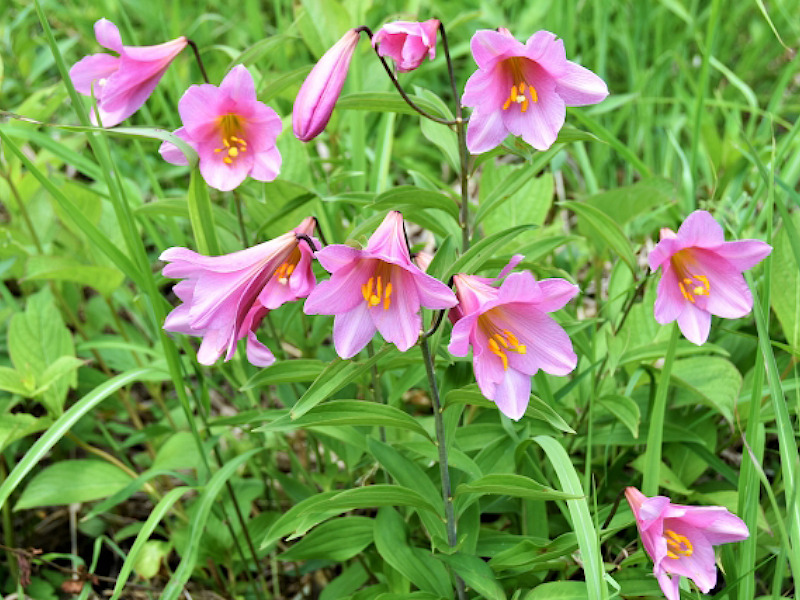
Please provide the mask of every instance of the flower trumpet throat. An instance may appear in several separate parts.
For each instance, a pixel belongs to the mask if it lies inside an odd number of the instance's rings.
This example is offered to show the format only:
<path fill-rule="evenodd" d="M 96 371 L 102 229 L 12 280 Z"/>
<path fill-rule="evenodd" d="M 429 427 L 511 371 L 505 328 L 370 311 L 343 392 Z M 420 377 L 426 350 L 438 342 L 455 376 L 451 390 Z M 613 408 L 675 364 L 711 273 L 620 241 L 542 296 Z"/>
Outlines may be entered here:
<path fill-rule="evenodd" d="M 229 165 L 233 164 L 234 160 L 241 154 L 247 152 L 247 142 L 242 137 L 242 124 L 238 115 L 234 114 L 227 114 L 222 116 L 218 119 L 219 125 L 219 129 L 222 135 L 222 147 L 218 147 L 214 149 L 214 153 L 218 154 L 224 152 L 223 162 Z"/>
<path fill-rule="evenodd" d="M 681 557 L 691 557 L 694 551 L 692 544 L 686 536 L 678 534 L 668 528 L 664 532 L 664 538 L 667 544 L 668 549 L 667 553 L 667 557 L 673 559 L 678 559 Z"/>
<path fill-rule="evenodd" d="M 538 102 L 538 95 L 533 85 L 527 83 L 523 74 L 519 58 L 512 58 L 507 60 L 512 74 L 512 79 L 515 83 L 511 87 L 509 95 L 502 107 L 504 111 L 509 109 L 512 104 L 518 104 L 522 113 L 528 111 L 529 101 L 528 95 L 533 103 Z"/>
<path fill-rule="evenodd" d="M 365 301 L 370 308 L 383 304 L 383 309 L 387 310 L 391 307 L 392 281 L 387 281 L 384 287 L 382 278 L 379 274 L 377 277 L 370 277 L 365 285 L 364 283 L 361 288 L 363 297 Z"/>
<path fill-rule="evenodd" d="M 501 359 L 504 371 L 507 371 L 509 367 L 509 361 L 506 352 L 510 351 L 523 355 L 527 354 L 527 349 L 526 345 L 520 343 L 516 335 L 507 329 L 498 330 L 485 315 L 479 317 L 479 322 L 481 326 L 487 334 L 488 340 L 487 344 L 490 351 Z"/>

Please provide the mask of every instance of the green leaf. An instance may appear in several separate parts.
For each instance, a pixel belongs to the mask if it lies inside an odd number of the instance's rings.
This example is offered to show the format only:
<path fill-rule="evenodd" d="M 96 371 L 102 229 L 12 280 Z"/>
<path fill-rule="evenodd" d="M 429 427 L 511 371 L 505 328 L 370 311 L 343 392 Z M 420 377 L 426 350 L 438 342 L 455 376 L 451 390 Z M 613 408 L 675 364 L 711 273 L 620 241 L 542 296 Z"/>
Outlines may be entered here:
<path fill-rule="evenodd" d="M 455 491 L 455 498 L 465 494 L 496 495 L 505 495 L 534 500 L 561 500 L 582 498 L 583 496 L 562 492 L 541 484 L 525 476 L 516 474 L 504 474 L 496 473 L 484 476 L 472 482 L 460 484 Z"/>
<path fill-rule="evenodd" d="M 374 523 L 374 536 L 376 549 L 384 560 L 421 590 L 430 592 L 440 597 L 453 598 L 453 591 L 451 580 L 444 565 L 428 552 L 412 547 L 408 544 L 404 521 L 398 512 L 388 506 L 379 510 Z"/>
<path fill-rule="evenodd" d="M 588 600 L 589 596 L 586 582 L 570 581 L 557 581 L 555 582 L 548 582 L 541 584 L 523 596 L 522 600 Z"/>
<path fill-rule="evenodd" d="M 33 381 L 27 381 L 17 370 L 7 367 L 0 367 L 0 390 L 23 396 L 27 396 L 33 392 L 34 388 Z"/>
<path fill-rule="evenodd" d="M 37 418 L 31 415 L 22 413 L 14 413 L 10 414 L 0 414 L 0 452 L 13 442 L 30 434 L 47 428 L 51 421 L 45 418 Z"/>
<path fill-rule="evenodd" d="M 404 211 L 408 209 L 423 209 L 428 208 L 440 210 L 447 213 L 458 221 L 458 207 L 455 201 L 441 193 L 410 186 L 399 186 L 378 195 L 371 206 L 377 210 L 393 210 Z"/>
<path fill-rule="evenodd" d="M 473 273 L 481 268 L 484 262 L 494 257 L 497 250 L 523 232 L 532 229 L 535 225 L 519 225 L 490 235 L 476 243 L 464 254 L 450 266 L 446 273 L 446 279 L 455 274 L 460 273 Z"/>
<path fill-rule="evenodd" d="M 403 411 L 392 406 L 372 403 L 368 401 L 354 400 L 334 400 L 314 407 L 296 418 L 289 415 L 279 418 L 257 429 L 257 431 L 286 431 L 305 427 L 354 425 L 396 427 L 413 431 L 430 439 L 426 430 L 421 426 L 417 420 Z"/>
<path fill-rule="evenodd" d="M 185 431 L 178 431 L 169 437 L 158 450 L 150 470 L 174 470 L 199 469 L 203 461 L 202 457 L 198 454 L 198 447 L 193 435 L 189 432 Z"/>
<path fill-rule="evenodd" d="M 381 358 L 390 352 L 392 345 L 386 343 L 374 356 L 362 362 L 335 359 L 316 379 L 291 409 L 291 419 L 296 419 L 310 410 L 315 406 L 348 384 L 355 380 L 368 370 Z"/>
<path fill-rule="evenodd" d="M 633 399 L 617 394 L 602 396 L 599 400 L 599 404 L 613 414 L 631 433 L 634 438 L 638 438 L 639 432 L 639 426 L 641 418 L 639 406 Z"/>
<path fill-rule="evenodd" d="M 772 263 L 772 276 L 770 280 L 770 302 L 780 323 L 787 341 L 795 349 L 800 348 L 800 270 L 792 248 L 789 228 L 785 226 L 775 235 Z M 793 219 L 796 228 L 800 228 L 800 213 L 795 213 Z"/>
<path fill-rule="evenodd" d="M 742 384 L 742 376 L 736 367 L 723 357 L 699 357 L 676 360 L 670 377 L 685 389 L 679 389 L 674 402 L 680 404 L 692 403 L 698 399 L 716 409 L 727 421 L 732 423 L 736 404 Z"/>
<path fill-rule="evenodd" d="M 199 253 L 207 256 L 220 254 L 219 245 L 216 234 L 214 215 L 207 186 L 198 168 L 192 170 L 187 201 L 192 228 Z"/>
<path fill-rule="evenodd" d="M 577 538 L 581 554 L 581 558 L 588 592 L 587 596 L 589 600 L 606 600 L 608 596 L 608 591 L 604 576 L 604 567 L 599 545 L 599 540 L 578 475 L 567 452 L 557 440 L 544 436 L 537 436 L 533 440 L 542 447 L 556 472 L 564 492 L 581 497 L 578 499 L 566 500 L 573 530 Z"/>
<path fill-rule="evenodd" d="M 491 567 L 477 556 L 460 553 L 449 555 L 442 555 L 441 559 L 451 567 L 464 581 L 466 585 L 478 592 L 484 598 L 488 600 L 506 600 L 506 596 Z"/>
<path fill-rule="evenodd" d="M 631 185 L 618 187 L 608 191 L 585 198 L 584 202 L 600 210 L 611 218 L 615 222 L 621 225 L 626 223 L 639 214 L 657 207 L 666 206 L 674 202 L 676 194 L 673 184 L 668 180 L 660 178 L 649 178 Z"/>
<path fill-rule="evenodd" d="M 10 495 L 29 472 L 73 425 L 83 416 L 110 395 L 122 387 L 136 381 L 142 380 L 158 371 L 151 368 L 142 368 L 123 373 L 105 382 L 80 399 L 61 415 L 33 445 L 16 465 L 8 476 L 0 485 L 0 507 L 4 504 Z"/>
<path fill-rule="evenodd" d="M 420 114 L 413 109 L 395 92 L 357 92 L 341 96 L 336 104 L 336 109 L 366 110 L 374 112 L 391 112 L 414 115 Z M 418 96 L 410 95 L 411 100 L 422 109 L 434 116 L 445 118 L 445 115 L 441 114 L 434 103 Z"/>
<path fill-rule="evenodd" d="M 322 524 L 303 537 L 300 541 L 278 556 L 279 560 L 290 561 L 309 560 L 316 559 L 342 562 L 350 559 L 363 551 L 373 540 L 374 521 L 370 518 L 359 516 L 351 516 L 332 520 Z"/>
<path fill-rule="evenodd" d="M 312 381 L 318 377 L 325 368 L 325 363 L 319 360 L 311 359 L 295 359 L 277 362 L 269 367 L 261 369 L 241 387 L 239 391 L 246 391 L 264 386 L 271 385 Z"/>
<path fill-rule="evenodd" d="M 502 165 L 494 168 L 496 184 L 481 200 L 475 218 L 475 226 L 514 198 L 508 210 L 515 212 L 519 210 L 520 214 L 530 216 L 530 220 L 523 221 L 519 220 L 505 221 L 505 225 L 528 223 L 539 225 L 546 214 L 553 196 L 553 175 L 548 173 L 537 179 L 537 170 L 529 165 L 514 166 L 508 165 Z M 504 210 L 498 214 L 501 224 L 508 211 Z M 522 203 L 523 207 L 515 206 Z M 533 191 L 534 195 L 529 194 Z"/>
<path fill-rule="evenodd" d="M 619 225 L 605 213 L 596 207 L 575 201 L 559 203 L 578 215 L 579 219 L 592 233 L 598 239 L 605 243 L 609 249 L 625 262 L 632 272 L 636 276 L 639 270 L 629 241 Z"/>
<path fill-rule="evenodd" d="M 260 447 L 239 455 L 225 463 L 210 479 L 197 500 L 191 526 L 188 544 L 186 545 L 182 559 L 163 591 L 160 600 L 177 600 L 192 573 L 198 558 L 201 540 L 207 526 L 210 511 L 218 495 L 226 481 L 234 474 L 237 469 L 255 454 L 261 451 Z"/>
<path fill-rule="evenodd" d="M 49 291 L 45 290 L 29 298 L 25 312 L 15 314 L 11 319 L 8 335 L 8 343 L 9 353 L 18 373 L 27 381 L 32 378 L 36 383 L 35 389 L 42 386 L 48 368 L 60 358 L 66 356 L 74 358 L 75 351 L 71 335 L 55 306 Z M 48 374 L 47 389 L 43 390 L 42 402 L 53 416 L 61 414 L 69 387 L 73 387 L 78 383 L 73 369 L 67 369 L 60 373 L 56 372 L 64 366 L 63 362 Z"/>
<path fill-rule="evenodd" d="M 124 274 L 113 266 L 87 265 L 68 257 L 62 256 L 33 256 L 28 259 L 25 280 L 40 280 L 71 281 L 95 289 L 102 295 L 107 296 L 114 292 L 124 282 Z"/>
<path fill-rule="evenodd" d="M 61 356 L 55 361 L 47 366 L 45 370 L 37 380 L 37 388 L 32 392 L 31 396 L 38 396 L 43 394 L 62 378 L 73 373 L 76 369 L 84 364 L 84 361 L 73 356 Z"/>
<path fill-rule="evenodd" d="M 81 459 L 77 460 L 63 460 L 48 467 L 33 477 L 23 491 L 13 510 L 19 510 L 42 506 L 52 506 L 86 502 L 110 496 L 126 486 L 132 479 L 128 474 L 112 464 L 100 460 Z"/>

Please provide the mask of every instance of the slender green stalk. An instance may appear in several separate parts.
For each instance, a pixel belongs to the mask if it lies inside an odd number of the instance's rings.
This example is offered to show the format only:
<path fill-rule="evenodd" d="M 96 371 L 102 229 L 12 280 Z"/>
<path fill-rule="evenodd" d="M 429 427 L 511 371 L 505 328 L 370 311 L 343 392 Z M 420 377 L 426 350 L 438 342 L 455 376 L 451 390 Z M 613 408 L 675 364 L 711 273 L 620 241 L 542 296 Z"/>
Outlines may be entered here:
<path fill-rule="evenodd" d="M 439 457 L 439 467 L 442 489 L 443 500 L 445 511 L 448 543 L 451 547 L 455 547 L 457 543 L 457 526 L 454 512 L 445 435 L 442 408 L 440 401 L 433 362 L 428 344 L 427 338 L 423 336 L 420 342 L 425 368 L 429 383 L 434 412 L 436 436 L 436 441 Z M 456 575 L 456 586 L 458 594 L 460 600 L 464 600 L 465 596 L 464 584 L 460 577 Z"/>
<path fill-rule="evenodd" d="M 377 369 L 377 364 L 373 363 L 371 370 L 372 380 L 372 389 L 373 401 L 377 404 L 383 404 L 382 390 L 379 375 Z M 367 346 L 367 353 L 370 359 L 374 357 L 374 348 L 373 343 L 371 340 Z M 386 432 L 384 426 L 380 426 L 379 429 L 380 438 L 381 442 L 386 443 Z"/>
<path fill-rule="evenodd" d="M 677 324 L 671 324 L 672 329 L 665 358 L 651 410 L 648 419 L 649 423 L 642 490 L 645 495 L 650 496 L 656 495 L 658 491 L 661 465 L 663 433 L 667 396 L 669 388 L 671 370 L 674 360 L 679 332 Z"/>

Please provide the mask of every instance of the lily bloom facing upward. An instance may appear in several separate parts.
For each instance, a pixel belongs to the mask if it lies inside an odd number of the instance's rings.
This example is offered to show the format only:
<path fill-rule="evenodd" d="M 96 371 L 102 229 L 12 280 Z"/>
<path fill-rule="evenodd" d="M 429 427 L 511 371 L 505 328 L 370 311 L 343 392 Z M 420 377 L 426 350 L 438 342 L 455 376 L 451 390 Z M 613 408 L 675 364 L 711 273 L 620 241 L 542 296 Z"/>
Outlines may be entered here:
<path fill-rule="evenodd" d="M 469 151 L 474 154 L 485 152 L 501 144 L 508 134 L 517 135 L 538 150 L 546 150 L 554 143 L 565 120 L 566 106 L 580 106 L 598 103 L 609 94 L 604 81 L 588 69 L 566 59 L 563 41 L 549 31 L 538 31 L 523 44 L 515 39 L 507 29 L 501 28 L 497 31 L 481 30 L 472 35 L 471 48 L 478 69 L 467 82 L 462 104 L 474 108 L 467 130 L 467 143 Z"/>
<path fill-rule="evenodd" d="M 292 120 L 294 134 L 301 141 L 308 142 L 322 132 L 328 123 L 345 81 L 354 50 L 358 42 L 360 30 L 352 29 L 345 33 L 343 37 L 323 55 L 311 71 L 300 88 L 293 107 Z"/>
<path fill-rule="evenodd" d="M 456 320 L 448 349 L 454 356 L 466 356 L 472 346 L 475 377 L 483 395 L 496 403 L 501 412 L 512 419 L 519 420 L 524 414 L 529 401 L 532 377 L 539 369 L 554 375 L 564 376 L 575 368 L 577 361 L 571 342 L 563 328 L 546 314 L 560 309 L 579 292 L 578 287 L 563 279 L 548 279 L 537 282 L 529 271 L 514 273 L 508 276 L 499 288 L 491 285 L 506 274 L 522 257 L 517 255 L 495 280 L 460 273 L 454 277 L 459 304 L 451 313 Z"/>
<path fill-rule="evenodd" d="M 372 44 L 380 56 L 387 56 L 394 61 L 399 72 L 408 72 L 418 68 L 426 56 L 432 61 L 435 57 L 436 39 L 439 22 L 436 18 L 422 22 L 396 21 L 385 25 L 372 37 Z"/>
<path fill-rule="evenodd" d="M 335 315 L 333 338 L 337 354 L 343 358 L 350 358 L 359 352 L 378 330 L 385 340 L 394 344 L 403 352 L 415 344 L 420 334 L 421 324 L 420 307 L 443 309 L 454 306 L 457 302 L 454 294 L 446 285 L 426 274 L 412 262 L 405 237 L 402 216 L 399 212 L 390 212 L 373 234 L 363 250 L 344 245 L 330 245 L 315 254 L 322 266 L 332 274 L 330 280 L 320 283 L 308 297 L 304 309 L 306 314 Z"/>
<path fill-rule="evenodd" d="M 183 303 L 167 316 L 164 326 L 166 330 L 204 338 L 197 355 L 200 364 L 211 365 L 224 353 L 226 362 L 233 356 L 238 340 L 247 337 L 247 359 L 256 366 L 268 366 L 274 362 L 274 357 L 268 348 L 257 340 L 255 332 L 268 311 L 308 295 L 315 285 L 315 278 L 311 267 L 312 251 L 307 240 L 312 235 L 315 224 L 314 217 L 308 217 L 296 228 L 277 238 L 242 251 L 220 256 L 204 256 L 182 247 L 172 247 L 161 254 L 160 259 L 168 262 L 163 271 L 164 277 L 185 279 L 174 286 L 173 291 Z"/>
<path fill-rule="evenodd" d="M 94 25 L 96 40 L 103 46 L 118 53 L 118 58 L 104 52 L 84 57 L 72 67 L 69 74 L 76 91 L 84 95 L 96 97 L 99 120 L 105 128 L 116 125 L 136 112 L 149 97 L 173 59 L 184 49 L 188 42 L 183 36 L 162 44 L 153 46 L 123 46 L 117 26 L 107 19 L 100 19 Z M 98 125 L 98 116 L 92 108 L 91 119 L 93 124 Z"/>
<path fill-rule="evenodd" d="M 712 314 L 726 318 L 739 318 L 749 313 L 753 303 L 752 296 L 742 273 L 756 265 L 772 251 L 771 246 L 760 240 L 725 241 L 723 229 L 708 212 L 697 210 L 687 218 L 676 233 L 666 228 L 661 230 L 661 240 L 649 254 L 650 269 L 655 272 L 660 266 L 663 272 L 658 286 L 654 312 L 656 321 L 663 324 L 677 320 L 682 333 L 690 341 L 697 345 L 703 344 L 708 338 Z"/>
<path fill-rule="evenodd" d="M 281 164 L 281 155 L 275 144 L 282 127 L 281 120 L 273 109 L 257 100 L 252 76 L 244 65 L 237 65 L 225 76 L 219 87 L 209 84 L 190 86 L 179 102 L 179 112 L 184 126 L 173 133 L 188 142 L 198 153 L 200 172 L 208 185 L 222 191 L 229 191 L 241 184 L 248 175 L 258 181 L 272 181 L 277 177 Z M 160 148 L 161 156 L 171 164 L 188 165 L 185 155 L 172 143 L 164 142 Z"/>
<path fill-rule="evenodd" d="M 740 541 L 749 537 L 748 529 L 743 521 L 723 507 L 717 506 L 700 507 L 672 504 L 668 497 L 658 496 L 648 498 L 634 487 L 627 487 L 625 494 L 633 512 L 644 547 L 654 562 L 654 573 L 661 588 L 668 600 L 680 600 L 679 586 L 681 576 L 689 577 L 703 593 L 707 593 L 716 585 L 717 575 L 713 546 L 725 543 Z"/>

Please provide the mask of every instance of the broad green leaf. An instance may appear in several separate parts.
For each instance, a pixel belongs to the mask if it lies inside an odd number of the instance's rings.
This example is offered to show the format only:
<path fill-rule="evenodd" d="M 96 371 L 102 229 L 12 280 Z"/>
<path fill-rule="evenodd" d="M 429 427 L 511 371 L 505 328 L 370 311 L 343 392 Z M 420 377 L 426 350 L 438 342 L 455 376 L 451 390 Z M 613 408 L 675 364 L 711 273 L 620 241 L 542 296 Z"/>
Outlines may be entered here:
<path fill-rule="evenodd" d="M 320 593 L 319 600 L 340 600 L 346 597 L 362 587 L 367 581 L 369 577 L 364 567 L 361 563 L 355 562 L 349 566 L 345 567 L 340 574 L 328 583 Z"/>
<path fill-rule="evenodd" d="M 342 562 L 350 559 L 363 551 L 373 540 L 374 519 L 360 516 L 351 516 L 332 520 L 322 524 L 314 529 L 295 544 L 277 557 L 281 560 L 290 561 L 311 560 L 316 559 Z"/>
<path fill-rule="evenodd" d="M 396 427 L 409 430 L 429 438 L 427 432 L 416 419 L 401 410 L 394 407 L 361 400 L 334 400 L 315 406 L 296 418 L 289 415 L 279 418 L 261 427 L 256 431 L 285 431 L 305 427 L 354 425 Z"/>
<path fill-rule="evenodd" d="M 109 295 L 121 285 L 124 279 L 124 274 L 114 267 L 108 266 L 84 264 L 71 258 L 63 256 L 35 256 L 28 259 L 25 280 L 41 280 L 70 281 L 93 288 L 105 296 Z"/>
<path fill-rule="evenodd" d="M 322 361 L 314 359 L 294 359 L 292 360 L 279 361 L 272 365 L 260 370 L 241 387 L 239 391 L 245 391 L 269 385 L 314 381 L 327 366 Z"/>
<path fill-rule="evenodd" d="M 412 547 L 408 544 L 404 521 L 398 512 L 389 506 L 380 509 L 374 523 L 374 536 L 376 548 L 383 559 L 421 590 L 430 592 L 444 598 L 453 598 L 453 589 L 450 578 L 443 564 L 427 551 Z"/>
<path fill-rule="evenodd" d="M 638 438 L 639 432 L 639 426 L 641 418 L 639 406 L 633 399 L 617 394 L 613 394 L 599 397 L 599 404 L 613 414 L 631 433 L 634 438 Z"/>
<path fill-rule="evenodd" d="M 726 359 L 719 357 L 711 357 L 705 356 L 676 360 L 673 366 L 671 377 L 680 384 L 674 403 L 679 404 L 692 402 L 698 399 L 711 407 L 716 408 L 725 419 L 732 423 L 736 404 L 742 384 L 742 376 L 736 367 Z"/>
<path fill-rule="evenodd" d="M 28 435 L 47 428 L 51 421 L 45 418 L 37 418 L 31 415 L 22 413 L 14 413 L 10 414 L 0 414 L 0 451 L 4 450 L 11 443 Z"/>
<path fill-rule="evenodd" d="M 446 272 L 444 280 L 457 273 L 473 273 L 478 270 L 489 259 L 493 257 L 497 250 L 523 232 L 532 229 L 535 225 L 529 225 L 519 225 L 490 235 L 476 243 L 464 254 L 451 265 Z"/>
<path fill-rule="evenodd" d="M 479 557 L 462 553 L 457 553 L 450 555 L 442 555 L 442 560 L 450 566 L 464 581 L 466 585 L 478 592 L 484 598 L 488 600 L 506 600 L 506 596 L 491 567 Z"/>
<path fill-rule="evenodd" d="M 377 210 L 393 210 L 404 211 L 408 209 L 421 209 L 428 208 L 440 210 L 449 214 L 458 221 L 458 207 L 455 201 L 441 193 L 410 186 L 399 186 L 378 195 L 371 206 Z"/>
<path fill-rule="evenodd" d="M 390 352 L 393 347 L 389 344 L 385 344 L 374 356 L 361 362 L 337 359 L 325 368 L 292 408 L 291 413 L 292 419 L 296 419 L 310 410 L 315 406 L 348 384 L 355 380 L 368 370 L 381 358 Z"/>
<path fill-rule="evenodd" d="M 23 491 L 13 510 L 19 510 L 42 506 L 63 505 L 92 501 L 112 495 L 127 485 L 132 479 L 128 474 L 112 464 L 100 460 L 81 459 L 77 460 L 64 460 L 55 463 L 33 477 Z"/>
<path fill-rule="evenodd" d="M 589 596 L 586 582 L 570 581 L 557 581 L 555 582 L 547 582 L 539 585 L 525 595 L 522 600 L 588 600 Z"/>
<path fill-rule="evenodd" d="M 584 223 L 596 239 L 600 240 L 615 254 L 626 263 L 634 275 L 638 275 L 638 266 L 629 241 L 617 222 L 599 209 L 588 204 L 572 201 L 560 203 L 578 216 L 580 222 Z"/>
<path fill-rule="evenodd" d="M 375 112 L 391 112 L 414 115 L 419 114 L 406 103 L 397 92 L 355 92 L 340 97 L 336 105 L 336 109 L 365 110 Z M 445 118 L 433 103 L 418 96 L 410 95 L 411 100 L 422 109 L 435 116 Z"/>
<path fill-rule="evenodd" d="M 795 349 L 800 348 L 800 270 L 792 249 L 788 230 L 785 226 L 775 235 L 772 263 L 772 276 L 770 280 L 770 302 L 780 323 L 787 341 Z M 800 228 L 800 213 L 795 213 L 793 218 L 796 228 Z"/>
<path fill-rule="evenodd" d="M 27 396 L 32 393 L 35 388 L 32 378 L 26 380 L 17 370 L 7 367 L 0 367 L 0 390 L 23 396 Z"/>
<path fill-rule="evenodd" d="M 516 166 L 505 164 L 491 167 L 487 166 L 484 170 L 482 184 L 494 183 L 493 188 L 480 198 L 480 204 L 475 217 L 475 226 L 504 206 L 492 224 L 505 223 L 505 226 L 527 223 L 541 225 L 544 217 L 549 209 L 553 194 L 553 181 L 552 174 L 547 173 L 536 179 L 537 169 L 527 164 Z M 530 220 L 516 219 L 512 221 L 504 220 L 510 210 L 513 215 L 527 216 Z M 503 227 L 493 227 L 493 232 Z"/>
<path fill-rule="evenodd" d="M 25 313 L 16 313 L 11 319 L 8 335 L 8 345 L 9 353 L 17 371 L 26 381 L 32 378 L 36 383 L 36 388 L 40 387 L 39 382 L 44 380 L 48 367 L 64 356 L 74 357 L 75 352 L 71 334 L 65 325 L 48 290 L 29 297 Z M 74 370 L 69 369 L 60 374 L 56 380 L 51 380 L 47 389 L 43 393 L 42 402 L 53 416 L 61 414 L 69 386 L 73 387 L 78 383 Z"/>
<path fill-rule="evenodd" d="M 32 392 L 31 396 L 38 396 L 43 394 L 64 377 L 73 373 L 76 369 L 84 364 L 84 361 L 73 356 L 69 356 L 65 355 L 60 357 L 52 363 L 48 365 L 37 381 L 37 388 Z"/>
<path fill-rule="evenodd" d="M 465 494 L 496 495 L 505 495 L 536 500 L 561 500 L 583 498 L 572 494 L 558 491 L 550 487 L 541 484 L 523 475 L 507 473 L 505 474 L 495 473 L 484 476 L 473 482 L 460 484 L 455 492 L 455 498 Z"/>
<path fill-rule="evenodd" d="M 618 187 L 602 193 L 584 198 L 585 203 L 599 209 L 621 226 L 639 214 L 657 207 L 662 207 L 674 202 L 676 194 L 673 184 L 669 180 L 658 178 L 650 178 L 631 185 Z"/>
<path fill-rule="evenodd" d="M 186 431 L 178 431 L 167 439 L 158 450 L 155 458 L 151 467 L 152 470 L 174 470 L 199 469 L 203 461 L 202 457 L 198 453 L 198 446 L 192 434 Z"/>
<path fill-rule="evenodd" d="M 662 461 L 660 464 L 659 479 L 659 486 L 679 494 L 687 496 L 691 495 L 692 491 L 684 484 L 671 468 L 670 468 Z M 639 456 L 629 464 L 637 470 L 642 473 L 646 467 L 644 458 L 646 456 L 643 454 Z"/>

